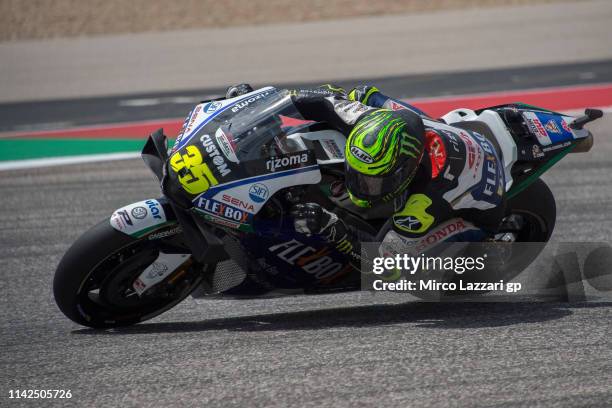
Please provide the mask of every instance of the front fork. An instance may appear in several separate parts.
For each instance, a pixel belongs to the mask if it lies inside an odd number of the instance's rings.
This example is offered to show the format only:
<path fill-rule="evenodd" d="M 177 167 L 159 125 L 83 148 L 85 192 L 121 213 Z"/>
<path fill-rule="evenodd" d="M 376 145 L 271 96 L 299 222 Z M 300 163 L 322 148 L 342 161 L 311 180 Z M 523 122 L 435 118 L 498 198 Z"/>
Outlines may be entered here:
<path fill-rule="evenodd" d="M 186 271 L 194 262 L 198 264 L 215 264 L 221 260 L 226 259 L 227 255 L 223 248 L 223 242 L 204 225 L 195 221 L 190 212 L 174 206 L 164 197 L 156 199 L 149 199 L 130 204 L 115 210 L 110 218 L 111 226 L 118 231 L 137 239 L 160 240 L 164 239 L 164 243 L 160 241 L 158 258 L 150 265 L 134 280 L 132 287 L 139 296 L 163 282 L 177 279 L 181 271 Z M 182 232 L 180 249 L 170 245 L 165 241 Z"/>

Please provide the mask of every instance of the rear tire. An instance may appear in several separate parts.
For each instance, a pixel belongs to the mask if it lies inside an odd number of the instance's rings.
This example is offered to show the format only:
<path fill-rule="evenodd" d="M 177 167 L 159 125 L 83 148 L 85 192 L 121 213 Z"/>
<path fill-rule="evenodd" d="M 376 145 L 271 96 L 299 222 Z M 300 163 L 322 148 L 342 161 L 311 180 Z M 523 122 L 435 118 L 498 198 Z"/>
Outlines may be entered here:
<path fill-rule="evenodd" d="M 497 248 L 501 252 L 498 259 L 506 259 L 501 265 L 494 267 L 490 265 L 487 269 L 482 271 L 482 275 L 476 274 L 476 279 L 483 279 L 487 281 L 498 280 L 510 281 L 524 271 L 540 254 L 545 247 L 553 232 L 556 220 L 556 205 L 554 197 L 550 189 L 542 179 L 538 179 L 517 195 L 508 200 L 506 210 L 506 220 L 515 216 L 521 227 L 515 234 L 516 238 L 513 243 L 499 244 Z M 502 222 L 502 232 L 503 226 L 506 222 Z M 491 251 L 496 247 L 490 247 Z M 491 278 L 495 274 L 495 279 Z"/>
<path fill-rule="evenodd" d="M 487 267 L 480 271 L 472 271 L 469 276 L 451 275 L 451 280 L 458 284 L 459 280 L 475 282 L 482 282 L 511 281 L 527 268 L 539 255 L 545 247 L 553 232 L 556 220 L 556 206 L 554 197 L 550 189 L 540 178 L 518 194 L 507 201 L 506 215 L 499 232 L 512 232 L 517 237 L 514 242 L 494 244 L 487 242 L 471 244 L 470 249 L 472 256 L 480 256 L 484 253 L 494 254 L 486 263 Z M 470 298 L 478 293 L 482 294 L 488 291 L 476 292 L 466 295 L 460 292 L 446 291 L 444 296 Z M 521 228 L 507 228 L 513 223 L 507 221 L 513 217 L 517 217 L 515 224 Z"/>
<path fill-rule="evenodd" d="M 516 214 L 521 215 L 528 224 L 521 232 L 517 238 L 517 242 L 547 242 L 550 238 L 553 232 L 556 221 L 556 203 L 553 195 L 549 187 L 540 179 L 538 179 L 507 202 L 507 215 Z"/>
<path fill-rule="evenodd" d="M 55 300 L 59 308 L 68 318 L 81 325 L 96 328 L 105 328 L 130 325 L 150 319 L 168 310 L 183 300 L 202 282 L 203 273 L 196 273 L 193 265 L 189 267 L 191 273 L 185 273 L 186 278 L 177 279 L 179 288 L 176 293 L 157 298 L 141 298 L 134 294 L 129 297 L 120 298 L 121 294 L 108 292 L 122 288 L 128 292 L 134 279 L 157 258 L 158 251 L 156 241 L 149 240 L 145 237 L 136 239 L 116 230 L 105 220 L 84 233 L 69 249 L 60 261 L 54 277 L 53 288 Z"/>

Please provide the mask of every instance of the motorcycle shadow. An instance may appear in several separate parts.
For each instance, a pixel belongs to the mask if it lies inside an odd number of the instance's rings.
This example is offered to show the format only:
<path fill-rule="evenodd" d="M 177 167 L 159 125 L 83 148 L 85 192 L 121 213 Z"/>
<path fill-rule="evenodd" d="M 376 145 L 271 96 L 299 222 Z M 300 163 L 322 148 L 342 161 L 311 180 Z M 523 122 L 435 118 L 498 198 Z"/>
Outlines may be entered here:
<path fill-rule="evenodd" d="M 400 304 L 363 306 L 242 316 L 198 321 L 147 323 L 107 330 L 83 329 L 73 331 L 74 334 L 113 335 L 198 332 L 225 330 L 253 332 L 260 331 L 277 331 L 316 330 L 334 328 L 350 328 L 410 324 L 414 327 L 436 329 L 468 329 L 501 327 L 528 323 L 540 323 L 559 319 L 573 314 L 572 309 L 583 308 L 610 307 L 612 303 L 608 302 L 578 303 L 544 303 L 540 302 L 518 303 L 443 303 L 409 302 Z"/>

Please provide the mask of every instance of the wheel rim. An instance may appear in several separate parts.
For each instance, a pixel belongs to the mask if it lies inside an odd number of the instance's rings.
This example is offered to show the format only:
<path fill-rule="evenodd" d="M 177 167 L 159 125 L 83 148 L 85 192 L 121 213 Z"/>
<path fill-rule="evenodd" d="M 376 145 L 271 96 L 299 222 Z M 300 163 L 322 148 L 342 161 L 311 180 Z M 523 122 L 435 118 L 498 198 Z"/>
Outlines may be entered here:
<path fill-rule="evenodd" d="M 505 218 L 499 230 L 499 234 L 509 233 L 513 234 L 515 238 L 513 242 L 544 242 L 548 240 L 549 234 L 548 228 L 545 221 L 538 215 L 534 213 L 526 211 L 514 211 Z"/>
<path fill-rule="evenodd" d="M 153 295 L 138 296 L 131 285 L 144 269 L 156 260 L 160 252 L 151 241 L 141 240 L 129 244 L 115 251 L 95 266 L 82 281 L 77 294 L 79 313 L 88 321 L 101 321 L 105 323 L 116 325 L 125 324 L 149 319 L 169 309 L 181 301 L 201 283 L 203 273 L 198 273 L 193 265 L 189 267 L 189 272 L 174 286 L 166 291 L 159 290 Z"/>

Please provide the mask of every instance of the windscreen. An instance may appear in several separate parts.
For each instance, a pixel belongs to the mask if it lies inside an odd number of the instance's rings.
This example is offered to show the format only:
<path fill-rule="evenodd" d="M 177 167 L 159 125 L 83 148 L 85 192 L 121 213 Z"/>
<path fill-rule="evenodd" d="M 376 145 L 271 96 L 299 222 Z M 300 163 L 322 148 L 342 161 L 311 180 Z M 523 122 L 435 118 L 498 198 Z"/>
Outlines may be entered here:
<path fill-rule="evenodd" d="M 199 124 L 193 125 L 194 129 L 181 140 L 177 150 L 170 156 L 168 173 L 174 187 L 180 185 L 189 200 L 215 186 L 277 170 L 276 161 L 270 162 L 271 157 L 283 157 L 304 149 L 286 136 L 302 130 L 314 122 L 304 120 L 292 102 L 288 91 L 278 91 L 272 87 L 230 100 L 214 101 L 199 105 L 199 111 L 204 117 Z M 294 157 L 289 165 L 305 165 L 316 161 L 299 156 L 300 160 Z"/>
<path fill-rule="evenodd" d="M 295 152 L 299 147 L 291 144 L 291 140 L 287 140 L 287 136 L 298 131 L 312 122 L 304 120 L 295 107 L 287 91 L 275 91 L 269 95 L 259 98 L 246 99 L 238 102 L 211 120 L 199 133 L 213 135 L 219 147 L 229 160 L 235 163 Z"/>

